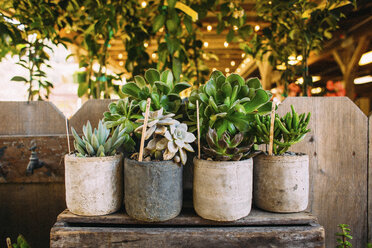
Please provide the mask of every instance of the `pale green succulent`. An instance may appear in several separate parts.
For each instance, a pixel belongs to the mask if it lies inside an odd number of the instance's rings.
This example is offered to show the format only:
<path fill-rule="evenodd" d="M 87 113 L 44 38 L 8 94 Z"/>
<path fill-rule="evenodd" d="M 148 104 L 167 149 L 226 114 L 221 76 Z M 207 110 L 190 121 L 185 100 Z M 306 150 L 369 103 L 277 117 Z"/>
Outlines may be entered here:
<path fill-rule="evenodd" d="M 172 113 L 164 115 L 163 114 L 163 108 L 159 109 L 161 110 L 154 111 L 150 111 L 149 114 L 145 139 L 146 140 L 152 136 L 155 132 L 155 134 L 164 135 L 167 130 L 167 126 L 168 126 L 180 123 L 176 120 L 172 118 L 176 115 Z M 136 131 L 134 132 L 141 133 L 142 133 L 143 125 L 143 124 L 134 130 Z M 139 119 L 135 122 L 141 123 L 144 123 L 144 119 Z M 145 113 L 143 113 L 143 116 L 145 116 Z"/>
<path fill-rule="evenodd" d="M 110 130 L 105 127 L 100 119 L 98 129 L 95 128 L 93 132 L 89 120 L 86 125 L 83 126 L 83 131 L 84 135 L 81 139 L 73 127 L 71 127 L 74 138 L 74 146 L 77 151 L 77 156 L 82 157 L 97 157 L 112 156 L 116 154 L 117 150 L 126 140 L 130 138 L 128 134 L 124 134 L 125 130 L 119 131 L 119 127 L 117 127 L 109 139 Z"/>

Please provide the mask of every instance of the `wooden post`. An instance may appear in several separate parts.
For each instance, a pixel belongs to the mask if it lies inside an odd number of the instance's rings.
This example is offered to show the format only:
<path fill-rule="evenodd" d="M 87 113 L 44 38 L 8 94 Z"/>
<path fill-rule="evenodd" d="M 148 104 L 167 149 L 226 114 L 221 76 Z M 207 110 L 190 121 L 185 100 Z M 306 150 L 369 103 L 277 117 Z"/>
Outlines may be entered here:
<path fill-rule="evenodd" d="M 145 139 L 146 135 L 146 131 L 148 122 L 148 118 L 151 101 L 151 98 L 148 98 L 147 101 L 145 113 L 145 117 L 143 126 L 142 131 L 140 147 L 140 150 L 138 160 L 139 161 L 141 162 L 143 159 L 143 152 Z"/>
<path fill-rule="evenodd" d="M 199 102 L 200 101 L 196 100 L 197 116 L 197 127 L 198 143 L 198 159 L 202 158 L 201 157 L 200 139 L 200 130 L 199 115 Z"/>
<path fill-rule="evenodd" d="M 269 149 L 268 153 L 270 156 L 273 155 L 273 145 L 274 133 L 274 129 L 275 113 L 275 109 L 276 105 L 274 101 L 272 103 L 271 117 L 270 132 L 270 136 Z"/>

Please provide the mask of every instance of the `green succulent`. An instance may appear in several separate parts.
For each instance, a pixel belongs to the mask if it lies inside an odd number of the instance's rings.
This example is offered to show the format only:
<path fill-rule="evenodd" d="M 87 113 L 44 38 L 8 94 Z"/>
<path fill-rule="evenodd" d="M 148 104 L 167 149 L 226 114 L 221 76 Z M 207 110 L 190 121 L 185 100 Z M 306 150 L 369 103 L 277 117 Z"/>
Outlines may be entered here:
<path fill-rule="evenodd" d="M 305 114 L 305 113 L 298 115 L 295 110 L 292 104 L 291 107 L 291 112 L 286 113 L 286 115 L 280 118 L 276 113 L 274 125 L 273 152 L 276 155 L 280 155 L 286 152 L 290 147 L 290 146 L 299 142 L 304 139 L 306 133 L 310 132 L 310 129 L 306 129 L 310 120 L 311 113 Z M 259 115 L 255 115 L 255 121 L 250 124 L 254 133 L 255 133 L 258 144 L 269 144 L 270 136 L 270 129 L 271 119 L 270 115 L 263 116 Z"/>
<path fill-rule="evenodd" d="M 206 138 L 207 143 L 208 147 L 204 146 L 202 147 L 207 159 L 210 158 L 215 161 L 230 161 L 228 160 L 238 161 L 242 159 L 247 159 L 253 156 L 254 154 L 251 149 L 254 143 L 254 137 L 252 137 L 242 145 L 244 138 L 244 133 L 240 132 L 232 136 L 228 132 L 224 132 L 221 138 L 219 138 L 215 129 L 209 128 Z"/>
<path fill-rule="evenodd" d="M 131 99 L 135 100 L 135 103 L 139 105 L 142 111 L 144 112 L 146 107 L 146 100 L 151 97 L 151 110 L 158 110 L 162 108 L 168 113 L 177 113 L 180 108 L 182 101 L 179 93 L 188 88 L 192 86 L 185 82 L 180 82 L 176 83 L 173 76 L 172 72 L 170 70 L 166 70 L 160 73 L 157 69 L 148 69 L 145 73 L 144 78 L 141 76 L 134 76 L 134 82 L 129 82 L 122 87 L 122 92 Z"/>
<path fill-rule="evenodd" d="M 127 98 L 119 100 L 115 102 L 110 103 L 108 107 L 109 111 L 104 112 L 104 118 L 103 120 L 106 127 L 110 129 L 114 128 L 118 126 L 120 131 L 126 128 L 126 133 L 131 133 L 139 125 L 134 122 L 139 118 L 141 118 L 141 114 L 138 114 L 139 110 L 138 105 L 135 105 L 133 101 L 131 101 Z"/>
<path fill-rule="evenodd" d="M 74 138 L 74 146 L 77 151 L 77 156 L 82 157 L 98 157 L 111 156 L 115 155 L 117 150 L 126 140 L 130 139 L 129 135 L 125 133 L 125 129 L 119 132 L 119 126 L 115 129 L 111 137 L 109 139 L 110 130 L 105 127 L 100 119 L 98 129 L 95 128 L 93 131 L 89 120 L 86 125 L 83 126 L 83 132 L 84 134 L 81 139 L 73 127 L 71 127 Z"/>
<path fill-rule="evenodd" d="M 196 124 L 196 100 L 199 100 L 201 137 L 205 137 L 208 127 L 216 129 L 219 138 L 227 131 L 232 135 L 241 132 L 245 132 L 249 130 L 249 123 L 254 120 L 254 113 L 262 114 L 271 111 L 271 101 L 270 103 L 271 94 L 267 91 L 263 90 L 259 79 L 255 78 L 251 78 L 246 81 L 238 74 L 232 74 L 226 77 L 219 71 L 214 71 L 211 75 L 209 81 L 191 93 L 187 107 L 187 113 L 190 120 L 189 125 L 194 125 Z M 192 127 L 191 131 L 195 131 L 196 126 Z"/>

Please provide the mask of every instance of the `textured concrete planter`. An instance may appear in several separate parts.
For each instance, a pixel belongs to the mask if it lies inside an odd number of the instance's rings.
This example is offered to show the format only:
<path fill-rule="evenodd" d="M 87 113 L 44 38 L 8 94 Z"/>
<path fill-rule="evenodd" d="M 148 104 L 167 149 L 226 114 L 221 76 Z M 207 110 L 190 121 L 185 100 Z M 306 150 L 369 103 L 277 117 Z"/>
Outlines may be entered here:
<path fill-rule="evenodd" d="M 66 198 L 66 203 L 69 210 L 73 213 L 79 215 L 92 216 L 109 214 L 117 211 L 122 206 L 123 192 L 122 154 L 106 157 L 89 157 L 85 158 L 77 157 L 74 155 L 65 155 L 65 176 Z"/>
<path fill-rule="evenodd" d="M 124 198 L 126 212 L 133 218 L 144 221 L 152 222 L 169 220 L 175 217 L 180 213 L 182 206 L 182 175 L 183 167 L 171 161 L 149 162 L 140 162 L 133 160 L 125 159 L 124 166 L 124 187 L 125 191 Z"/>
<path fill-rule="evenodd" d="M 307 208 L 309 195 L 309 158 L 306 154 L 298 155 L 267 156 L 263 154 L 254 158 L 254 202 L 257 207 L 269 211 L 282 213 L 299 212 L 304 210 Z"/>
<path fill-rule="evenodd" d="M 240 161 L 216 161 L 200 160 L 195 157 L 194 162 L 193 202 L 196 213 L 203 218 L 218 221 L 231 221 L 239 219 L 248 215 L 251 211 L 252 199 L 252 159 Z"/>

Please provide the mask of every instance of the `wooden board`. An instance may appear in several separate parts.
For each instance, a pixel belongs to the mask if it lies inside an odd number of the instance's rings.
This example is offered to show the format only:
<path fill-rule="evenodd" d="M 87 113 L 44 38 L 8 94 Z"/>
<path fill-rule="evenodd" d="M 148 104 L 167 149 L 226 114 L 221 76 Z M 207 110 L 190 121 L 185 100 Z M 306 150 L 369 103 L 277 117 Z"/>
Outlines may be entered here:
<path fill-rule="evenodd" d="M 57 215 L 66 208 L 64 197 L 64 183 L 44 183 L 22 184 L 18 183 L 14 184 L 0 184 L 0 247 L 6 247 L 5 241 L 6 237 L 10 237 L 14 242 L 19 234 L 23 234 L 33 248 L 49 248 L 49 236 L 50 230 L 56 220 Z"/>
<path fill-rule="evenodd" d="M 319 226 L 296 226 L 252 227 L 202 227 L 180 228 L 169 227 L 153 228 L 149 227 L 129 228 L 105 227 L 72 227 L 54 226 L 51 231 L 51 248 L 59 247 L 94 247 L 98 248 L 111 247 L 139 247 L 143 248 L 150 247 L 176 247 L 199 248 L 211 247 L 215 248 L 230 247 L 284 247 L 288 248 L 295 247 L 324 247 L 324 229 Z"/>
<path fill-rule="evenodd" d="M 68 152 L 66 135 L 52 135 L 48 136 L 0 136 L 0 183 L 43 183 L 64 182 L 64 155 Z M 33 174 L 27 174 L 26 171 L 27 166 L 30 160 L 31 151 L 28 149 L 35 143 L 37 147 L 38 158 L 45 163 L 45 166 L 35 170 Z M 71 145 L 73 139 L 70 137 Z"/>
<path fill-rule="evenodd" d="M 320 224 L 324 226 L 326 233 L 326 247 L 335 247 L 336 241 L 335 233 L 339 230 L 337 224 L 349 224 L 351 228 L 353 237 L 352 243 L 354 247 L 364 247 L 367 241 L 367 159 L 368 149 L 367 118 L 353 102 L 345 97 L 298 97 L 294 98 L 288 97 L 278 109 L 280 116 L 289 110 L 292 103 L 298 113 L 308 112 L 312 113 L 310 124 L 312 131 L 308 134 L 303 142 L 293 146 L 292 151 L 308 153 L 310 160 L 310 193 L 309 210 L 318 217 Z"/>
<path fill-rule="evenodd" d="M 108 111 L 108 107 L 109 103 L 113 102 L 118 100 L 109 100 L 111 99 L 103 100 L 91 99 L 86 102 L 83 105 L 75 114 L 71 117 L 69 122 L 70 126 L 74 127 L 78 133 L 82 133 L 82 128 L 87 122 L 89 120 L 93 128 L 98 126 L 98 124 L 99 120 L 103 118 L 103 113 L 107 111 Z"/>
<path fill-rule="evenodd" d="M 267 212 L 256 209 L 252 209 L 251 213 L 246 217 L 236 221 L 222 222 L 210 221 L 197 216 L 193 209 L 184 207 L 180 215 L 173 219 L 162 222 L 153 222 L 153 223 L 138 221 L 130 217 L 122 210 L 113 214 L 102 216 L 91 216 L 93 217 L 80 216 L 73 214 L 67 210 L 64 211 L 58 216 L 57 221 L 59 222 L 87 224 L 106 224 L 111 225 L 115 224 L 126 225 L 136 225 L 159 226 L 261 226 L 268 225 L 272 226 L 277 225 L 309 225 L 318 223 L 316 217 L 311 214 L 306 212 L 287 214 L 280 214 Z"/>
<path fill-rule="evenodd" d="M 368 171 L 368 211 L 367 209 L 368 215 L 368 242 L 372 243 L 372 112 L 369 116 L 369 152 Z"/>
<path fill-rule="evenodd" d="M 57 109 L 53 103 L 45 101 L 19 102 L 8 102 L 0 101 L 0 135 L 32 135 L 65 134 L 65 117 L 62 112 Z"/>

